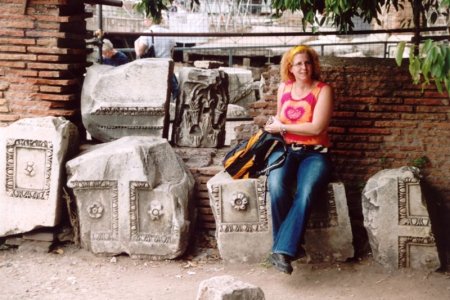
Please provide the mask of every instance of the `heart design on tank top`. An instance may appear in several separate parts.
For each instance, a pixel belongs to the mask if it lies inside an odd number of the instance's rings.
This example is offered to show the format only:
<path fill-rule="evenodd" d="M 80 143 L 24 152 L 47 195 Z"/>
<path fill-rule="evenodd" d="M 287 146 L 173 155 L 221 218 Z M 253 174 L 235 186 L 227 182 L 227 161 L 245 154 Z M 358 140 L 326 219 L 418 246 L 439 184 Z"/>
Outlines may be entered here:
<path fill-rule="evenodd" d="M 287 107 L 285 111 L 285 115 L 289 120 L 294 121 L 298 120 L 303 116 L 305 112 L 305 108 L 301 107 L 295 107 L 289 106 L 291 107 Z"/>

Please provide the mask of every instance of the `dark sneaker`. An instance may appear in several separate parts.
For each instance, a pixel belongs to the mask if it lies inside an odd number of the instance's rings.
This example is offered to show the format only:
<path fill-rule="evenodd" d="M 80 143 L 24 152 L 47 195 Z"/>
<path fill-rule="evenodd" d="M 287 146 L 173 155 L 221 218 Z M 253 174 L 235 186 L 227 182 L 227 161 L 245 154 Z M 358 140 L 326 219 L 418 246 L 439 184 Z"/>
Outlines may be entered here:
<path fill-rule="evenodd" d="M 293 270 L 292 266 L 291 265 L 291 260 L 290 256 L 284 254 L 278 253 L 272 253 L 269 258 L 270 261 L 275 268 L 279 271 L 287 274 L 291 274 Z"/>

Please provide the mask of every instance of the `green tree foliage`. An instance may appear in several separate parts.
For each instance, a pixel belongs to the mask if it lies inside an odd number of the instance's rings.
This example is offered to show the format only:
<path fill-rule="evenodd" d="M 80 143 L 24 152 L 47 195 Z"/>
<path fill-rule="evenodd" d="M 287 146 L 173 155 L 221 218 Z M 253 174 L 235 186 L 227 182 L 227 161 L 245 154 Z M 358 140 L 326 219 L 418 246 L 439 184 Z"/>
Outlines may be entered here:
<path fill-rule="evenodd" d="M 405 9 L 404 3 L 409 2 L 411 5 L 413 18 L 410 20 L 405 20 L 404 25 L 412 24 L 417 29 L 426 27 L 428 23 L 434 24 L 440 15 L 445 16 L 449 25 L 449 14 L 450 0 L 427 0 L 423 1 L 417 0 L 321 0 L 317 1 L 311 0 L 272 0 L 272 6 L 279 12 L 286 10 L 297 11 L 301 11 L 304 17 L 302 21 L 305 29 L 307 24 L 311 24 L 313 27 L 317 24 L 322 25 L 326 22 L 338 28 L 340 32 L 348 32 L 353 30 L 354 26 L 352 18 L 359 17 L 368 22 L 375 21 L 380 24 L 379 16 L 381 15 L 383 6 L 388 11 L 393 8 L 398 11 Z M 405 47 L 410 47 L 409 68 L 414 84 L 428 84 L 433 80 L 439 91 L 442 92 L 444 86 L 446 91 L 450 94 L 450 52 L 448 40 L 444 41 L 437 41 L 427 40 L 421 44 L 416 35 L 414 44 L 399 43 L 396 60 L 399 66 L 401 63 Z"/>
<path fill-rule="evenodd" d="M 152 18 L 158 22 L 161 20 L 162 16 L 162 11 L 167 9 L 167 7 L 171 4 L 173 0 L 139 0 L 133 6 L 135 10 L 141 13 L 147 18 Z"/>
<path fill-rule="evenodd" d="M 150 18 L 154 19 L 158 24 L 162 17 L 162 11 L 167 9 L 173 2 L 173 0 L 137 0 L 133 7 L 137 11 L 143 14 L 145 18 Z M 192 9 L 196 5 L 200 5 L 198 0 L 189 0 Z"/>

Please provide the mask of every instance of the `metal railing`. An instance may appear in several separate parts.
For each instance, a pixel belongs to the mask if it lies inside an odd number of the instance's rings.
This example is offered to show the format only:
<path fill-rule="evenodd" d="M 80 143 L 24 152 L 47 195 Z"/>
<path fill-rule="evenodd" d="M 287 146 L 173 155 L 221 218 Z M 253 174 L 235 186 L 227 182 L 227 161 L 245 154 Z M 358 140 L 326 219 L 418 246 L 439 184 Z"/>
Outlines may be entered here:
<path fill-rule="evenodd" d="M 415 29 L 394 29 L 392 30 L 360 30 L 345 34 L 334 31 L 326 31 L 313 33 L 309 32 L 272 32 L 238 33 L 214 32 L 198 33 L 183 33 L 169 32 L 165 33 L 147 32 L 104 32 L 104 37 L 120 39 L 135 39 L 141 36 L 184 38 L 188 37 L 197 38 L 207 38 L 207 42 L 196 44 L 192 47 L 187 47 L 182 44 L 174 48 L 175 52 L 202 57 L 225 57 L 228 65 L 232 66 L 235 61 L 235 57 L 265 57 L 269 64 L 274 57 L 279 57 L 288 48 L 303 43 L 315 48 L 321 55 L 342 56 L 349 56 L 353 53 L 360 51 L 359 56 L 391 58 L 392 48 L 396 46 L 400 41 L 413 39 Z M 447 27 L 442 26 L 421 29 L 423 33 L 445 32 Z M 121 50 L 133 54 L 134 48 L 118 48 Z M 336 41 L 322 41 L 317 37 L 325 36 Z M 350 40 L 351 37 L 358 38 L 358 41 L 341 41 L 343 37 Z M 370 36 L 372 40 L 362 41 L 360 36 Z M 301 42 L 287 42 L 288 38 L 302 40 Z M 379 34 L 385 34 L 376 40 Z M 399 39 L 392 39 L 395 35 Z M 388 35 L 391 39 L 387 40 Z"/>

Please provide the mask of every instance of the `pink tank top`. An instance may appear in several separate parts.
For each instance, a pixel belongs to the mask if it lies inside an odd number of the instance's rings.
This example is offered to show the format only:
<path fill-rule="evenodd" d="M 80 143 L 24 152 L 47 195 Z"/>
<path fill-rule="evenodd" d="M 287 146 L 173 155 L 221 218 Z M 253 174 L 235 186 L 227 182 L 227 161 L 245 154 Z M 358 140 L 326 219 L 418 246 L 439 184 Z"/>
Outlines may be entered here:
<path fill-rule="evenodd" d="M 324 82 L 319 82 L 312 90 L 309 94 L 302 98 L 298 99 L 294 99 L 291 94 L 292 86 L 292 82 L 286 82 L 285 89 L 281 99 L 281 106 L 279 116 L 280 121 L 285 124 L 299 124 L 308 122 L 312 122 L 314 110 L 317 100 L 317 96 L 318 96 L 322 87 L 326 85 Z M 294 143 L 308 145 L 320 145 L 328 147 L 330 143 L 327 132 L 325 131 L 319 135 L 313 136 L 307 136 L 295 134 L 287 132 L 284 136 L 284 138 L 287 144 L 292 144 Z"/>

